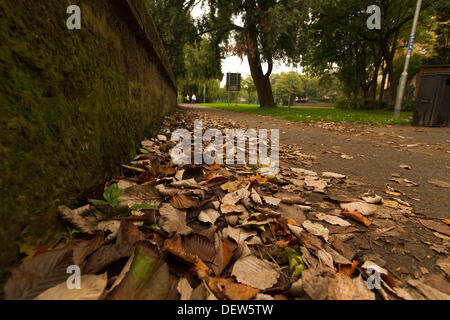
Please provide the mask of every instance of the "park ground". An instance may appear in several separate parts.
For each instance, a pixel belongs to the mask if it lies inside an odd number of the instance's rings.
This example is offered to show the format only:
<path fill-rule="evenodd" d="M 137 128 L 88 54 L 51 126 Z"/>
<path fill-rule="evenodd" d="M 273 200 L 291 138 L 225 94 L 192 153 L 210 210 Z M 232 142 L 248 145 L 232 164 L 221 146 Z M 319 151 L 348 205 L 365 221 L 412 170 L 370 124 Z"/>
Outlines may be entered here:
<path fill-rule="evenodd" d="M 408 125 L 411 123 L 413 112 L 403 112 L 398 119 L 393 119 L 393 111 L 377 110 L 349 110 L 337 109 L 328 104 L 305 104 L 301 106 L 282 106 L 275 108 L 260 108 L 259 105 L 249 104 L 205 103 L 204 106 L 225 110 L 255 114 L 257 115 L 270 116 L 285 120 L 296 122 L 302 122 L 307 123 L 315 121 L 334 122 L 345 122 L 361 124 L 383 125 L 388 124 Z"/>
<path fill-rule="evenodd" d="M 199 111 L 208 115 L 229 119 L 253 129 L 280 129 L 280 143 L 290 145 L 297 145 L 306 153 L 316 156 L 318 160 L 312 165 L 312 170 L 332 171 L 359 178 L 372 185 L 375 190 L 382 192 L 386 189 L 386 185 L 406 193 L 414 206 L 417 212 L 436 218 L 443 217 L 450 218 L 450 189 L 434 185 L 428 182 L 435 180 L 450 182 L 450 128 L 435 128 L 413 127 L 405 123 L 412 113 L 404 113 L 399 120 L 405 125 L 391 125 L 392 112 L 383 111 L 376 112 L 335 110 L 328 108 L 299 108 L 290 110 L 286 107 L 266 109 L 262 109 L 252 105 L 235 106 L 231 105 L 229 109 L 227 104 L 211 104 L 214 108 L 181 104 L 181 108 Z M 417 186 L 402 182 L 402 178 L 417 184 Z M 407 166 L 411 169 L 404 169 L 399 166 Z M 361 120 L 365 117 L 366 121 Z"/>

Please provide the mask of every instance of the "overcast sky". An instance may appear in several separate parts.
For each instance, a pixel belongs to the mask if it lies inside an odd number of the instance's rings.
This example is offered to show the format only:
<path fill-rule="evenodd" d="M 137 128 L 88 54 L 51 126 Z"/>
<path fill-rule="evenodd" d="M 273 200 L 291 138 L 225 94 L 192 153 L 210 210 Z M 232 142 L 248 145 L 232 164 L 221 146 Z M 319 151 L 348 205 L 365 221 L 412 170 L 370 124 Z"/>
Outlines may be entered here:
<path fill-rule="evenodd" d="M 247 61 L 247 58 L 244 56 L 242 61 L 238 56 L 231 56 L 222 60 L 222 71 L 224 75 L 224 78 L 221 83 L 221 87 L 225 85 L 226 77 L 226 73 L 230 72 L 241 73 L 244 78 L 250 75 L 250 68 Z M 274 64 L 272 73 L 279 73 L 283 72 L 296 71 L 300 72 L 302 70 L 299 68 L 294 68 L 281 62 L 275 62 Z M 196 5 L 192 12 L 192 16 L 196 19 L 203 15 L 205 8 L 202 8 L 200 4 Z M 241 25 L 238 17 L 235 22 L 237 25 Z M 263 71 L 267 71 L 267 66 L 263 64 Z"/>

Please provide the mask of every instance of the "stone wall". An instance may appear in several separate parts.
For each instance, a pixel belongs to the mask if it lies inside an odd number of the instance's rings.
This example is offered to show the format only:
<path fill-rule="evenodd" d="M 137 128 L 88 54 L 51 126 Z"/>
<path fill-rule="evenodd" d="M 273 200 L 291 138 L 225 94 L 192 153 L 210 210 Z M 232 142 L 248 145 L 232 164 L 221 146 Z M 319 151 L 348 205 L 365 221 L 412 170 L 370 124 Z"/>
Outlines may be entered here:
<path fill-rule="evenodd" d="M 136 147 L 142 139 L 156 133 L 161 117 L 176 108 L 176 85 L 168 61 L 144 0 L 49 0 L 43 1 L 5 0 L 0 3 L 0 192 L 0 289 L 12 266 L 16 264 L 20 253 L 30 254 L 40 246 L 51 246 L 61 239 L 63 229 L 54 208 L 60 203 L 76 205 L 75 199 L 77 195 L 113 175 L 120 164 L 128 161 L 135 155 Z M 68 16 L 66 12 L 68 5 L 78 5 L 81 9 L 81 30 L 68 30 L 66 24 Z"/>

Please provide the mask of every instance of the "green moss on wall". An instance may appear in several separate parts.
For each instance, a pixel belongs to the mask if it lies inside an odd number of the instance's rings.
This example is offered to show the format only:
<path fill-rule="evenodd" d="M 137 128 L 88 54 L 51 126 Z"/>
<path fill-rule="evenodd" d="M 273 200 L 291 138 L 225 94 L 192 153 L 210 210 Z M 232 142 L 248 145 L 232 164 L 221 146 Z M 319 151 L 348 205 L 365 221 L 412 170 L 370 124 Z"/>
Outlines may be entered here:
<path fill-rule="evenodd" d="M 2 222 L 0 229 L 0 279 L 4 280 L 5 275 L 17 258 L 19 250 L 29 253 L 41 245 L 50 245 L 59 239 L 61 228 L 55 209 L 58 202 L 72 200 L 78 193 L 103 180 L 106 174 L 112 174 L 119 164 L 129 160 L 137 143 L 154 129 L 162 115 L 173 109 L 176 103 L 175 89 L 155 58 L 136 36 L 130 15 L 116 4 L 104 0 L 76 1 L 50 0 L 33 3 L 23 0 L 7 0 L 0 2 L 0 151 L 0 218 Z M 66 28 L 66 9 L 69 4 L 79 4 L 82 9 L 82 29 L 71 31 Z"/>

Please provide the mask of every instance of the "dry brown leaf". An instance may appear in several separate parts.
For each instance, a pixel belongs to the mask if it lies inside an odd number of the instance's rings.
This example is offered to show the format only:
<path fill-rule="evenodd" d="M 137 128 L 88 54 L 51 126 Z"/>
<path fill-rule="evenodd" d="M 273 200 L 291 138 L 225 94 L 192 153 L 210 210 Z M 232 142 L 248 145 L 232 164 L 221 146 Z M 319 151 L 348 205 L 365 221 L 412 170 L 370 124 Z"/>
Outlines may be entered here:
<path fill-rule="evenodd" d="M 336 275 L 329 280 L 328 291 L 328 300 L 355 300 L 359 294 L 359 290 L 357 286 L 350 277 L 346 275 L 341 273 L 337 273 Z"/>
<path fill-rule="evenodd" d="M 325 241 L 328 241 L 329 234 L 329 230 L 325 227 L 319 223 L 314 223 L 309 220 L 306 220 L 302 225 L 308 232 L 316 236 L 322 237 Z"/>
<path fill-rule="evenodd" d="M 68 222 L 77 229 L 84 233 L 90 234 L 94 234 L 97 229 L 97 222 L 88 219 L 82 215 L 84 213 L 80 210 L 73 210 L 63 205 L 58 206 L 58 211 L 60 215 L 64 220 Z M 89 210 L 89 206 L 85 206 L 87 212 Z"/>
<path fill-rule="evenodd" d="M 446 258 L 441 259 L 436 262 L 436 265 L 440 267 L 446 274 L 449 278 L 450 276 L 450 257 L 446 257 Z"/>
<path fill-rule="evenodd" d="M 264 196 L 263 198 L 266 203 L 266 204 L 274 206 L 278 206 L 280 204 L 281 200 L 273 197 L 268 196 Z"/>
<path fill-rule="evenodd" d="M 237 180 L 235 181 L 230 181 L 221 185 L 221 189 L 230 193 L 236 191 L 241 183 L 241 181 Z"/>
<path fill-rule="evenodd" d="M 447 294 L 441 291 L 426 284 L 423 281 L 410 279 L 409 278 L 408 283 L 416 288 L 426 299 L 433 300 L 450 300 L 450 295 Z"/>
<path fill-rule="evenodd" d="M 144 235 L 133 222 L 124 220 L 121 223 L 116 241 L 116 244 L 126 244 L 133 245 L 138 241 L 146 239 Z"/>
<path fill-rule="evenodd" d="M 207 238 L 201 235 L 197 234 L 192 234 L 184 238 L 183 243 L 184 248 L 186 253 L 198 256 L 202 260 L 206 262 L 213 262 L 216 255 L 215 245 Z"/>
<path fill-rule="evenodd" d="M 375 205 L 363 202 L 352 202 L 350 203 L 341 203 L 340 205 L 342 209 L 348 212 L 350 212 L 357 211 L 361 213 L 365 216 L 369 216 L 376 212 L 376 210 L 379 208 Z"/>
<path fill-rule="evenodd" d="M 254 256 L 248 256 L 238 260 L 234 265 L 232 272 L 232 275 L 236 277 L 237 281 L 243 284 L 262 290 L 264 290 L 269 288 L 276 284 L 280 275 L 271 263 L 260 259 Z"/>
<path fill-rule="evenodd" d="M 220 207 L 221 212 L 224 214 L 240 214 L 245 213 L 246 210 L 244 206 L 240 205 L 226 204 L 222 204 Z"/>
<path fill-rule="evenodd" d="M 175 194 L 170 200 L 170 202 L 174 208 L 181 209 L 183 209 L 196 208 L 200 206 L 200 202 L 196 199 L 182 194 Z"/>
<path fill-rule="evenodd" d="M 317 173 L 313 171 L 305 169 L 299 168 L 291 168 L 292 171 L 297 174 L 303 176 L 317 176 Z"/>
<path fill-rule="evenodd" d="M 260 196 L 255 189 L 252 189 L 251 194 L 251 198 L 255 203 L 259 205 L 263 205 L 263 204 L 262 200 Z"/>
<path fill-rule="evenodd" d="M 12 271 L 11 275 L 4 287 L 5 298 L 8 300 L 28 300 L 34 298 L 46 290 L 62 282 L 67 280 L 67 268 L 73 264 L 73 251 L 70 246 L 65 248 L 52 250 L 38 255 L 27 261 L 25 261 Z"/>
<path fill-rule="evenodd" d="M 336 173 L 332 172 L 323 172 L 322 175 L 323 177 L 328 178 L 341 179 L 345 179 L 346 177 L 346 175 Z"/>
<path fill-rule="evenodd" d="M 180 300 L 190 300 L 193 290 L 193 289 L 186 278 L 181 278 L 183 279 L 180 279 L 177 285 L 177 290 L 180 295 Z"/>
<path fill-rule="evenodd" d="M 249 238 L 257 235 L 257 231 L 247 231 L 242 228 L 236 228 L 229 226 L 225 229 L 223 229 L 223 235 L 224 237 L 228 237 L 236 242 L 238 245 Z"/>
<path fill-rule="evenodd" d="M 115 262 L 123 258 L 126 258 L 131 256 L 133 252 L 133 247 L 128 244 L 109 244 L 101 247 L 96 251 L 89 257 L 83 270 L 83 273 L 88 274 L 95 274 L 103 270 L 110 265 Z"/>
<path fill-rule="evenodd" d="M 427 228 L 445 235 L 450 236 L 450 227 L 434 221 L 430 220 L 426 220 L 420 219 L 420 223 Z"/>
<path fill-rule="evenodd" d="M 199 215 L 198 218 L 199 221 L 207 223 L 214 224 L 219 217 L 220 217 L 220 213 L 216 210 L 212 208 L 207 208 L 209 209 L 202 210 Z"/>
<path fill-rule="evenodd" d="M 319 220 L 322 220 L 328 222 L 329 224 L 342 226 L 343 227 L 347 227 L 351 225 L 350 223 L 336 216 L 328 215 L 321 213 L 317 213 L 316 216 Z"/>
<path fill-rule="evenodd" d="M 282 203 L 291 204 L 303 204 L 307 201 L 305 199 L 294 193 L 286 192 L 279 192 L 275 194 L 274 197 L 280 199 Z"/>
<path fill-rule="evenodd" d="M 429 180 L 428 183 L 432 184 L 439 187 L 446 188 L 450 188 L 450 183 L 436 179 L 432 179 L 434 180 Z"/>
<path fill-rule="evenodd" d="M 159 209 L 159 212 L 161 216 L 159 224 L 163 230 L 170 234 L 177 233 L 185 235 L 191 233 L 192 229 L 186 225 L 186 211 L 174 208 L 169 203 L 163 203 Z"/>
<path fill-rule="evenodd" d="M 259 290 L 242 284 L 237 283 L 231 279 L 213 278 L 209 278 L 207 282 L 212 291 L 216 294 L 216 296 L 222 299 L 237 300 L 249 300 L 253 298 L 258 294 Z"/>
<path fill-rule="evenodd" d="M 306 219 L 305 215 L 302 209 L 297 205 L 289 205 L 282 203 L 280 203 L 277 210 L 281 215 L 283 218 L 287 219 L 291 219 L 295 221 L 298 225 L 302 225 L 303 223 Z"/>
<path fill-rule="evenodd" d="M 192 178 L 192 179 L 183 180 L 179 181 L 175 181 L 170 184 L 170 185 L 174 187 L 185 188 L 193 188 L 195 189 L 200 188 L 200 187 L 195 179 Z"/>
<path fill-rule="evenodd" d="M 223 204 L 227 204 L 234 205 L 242 199 L 244 198 L 248 198 L 250 196 L 250 192 L 246 189 L 248 188 L 243 188 L 234 192 L 226 194 L 221 200 L 221 201 Z"/>
<path fill-rule="evenodd" d="M 218 245 L 216 249 L 216 255 L 211 267 L 213 270 L 216 276 L 220 276 L 223 271 L 226 267 L 230 261 L 233 255 L 233 252 L 225 241 L 219 240 Z"/>
<path fill-rule="evenodd" d="M 314 189 L 314 192 L 323 193 L 325 192 L 325 188 L 329 187 L 330 186 L 327 181 L 320 179 L 319 179 L 316 177 L 310 176 L 306 176 L 304 182 L 305 185 Z"/>
<path fill-rule="evenodd" d="M 107 274 L 106 272 L 101 275 L 85 275 L 81 276 L 80 281 L 80 289 L 69 289 L 65 281 L 54 287 L 49 289 L 37 296 L 34 300 L 96 300 L 100 299 L 108 282 Z"/>
<path fill-rule="evenodd" d="M 377 195 L 374 196 L 366 195 L 361 198 L 366 202 L 370 204 L 377 204 L 382 202 L 383 201 L 382 197 L 381 197 Z M 351 211 L 350 209 L 349 211 Z"/>
<path fill-rule="evenodd" d="M 226 183 L 228 180 L 228 178 L 220 174 L 213 172 L 209 172 L 204 175 L 204 181 L 208 184 L 214 185 L 218 185 Z"/>
<path fill-rule="evenodd" d="M 302 272 L 303 287 L 305 291 L 311 299 L 316 300 L 325 300 L 328 295 L 328 278 L 322 277 L 318 271 L 314 269 L 308 269 Z"/>
<path fill-rule="evenodd" d="M 152 205 L 159 206 L 162 201 L 162 198 L 158 190 L 152 186 L 149 185 L 145 186 L 140 185 L 136 185 L 131 187 L 124 190 L 124 194 L 117 200 L 126 200 L 128 207 L 130 207 L 136 204 L 147 204 Z"/>

